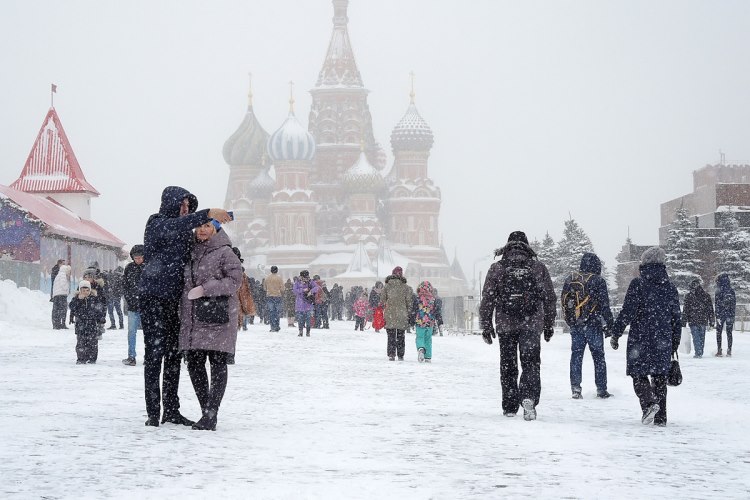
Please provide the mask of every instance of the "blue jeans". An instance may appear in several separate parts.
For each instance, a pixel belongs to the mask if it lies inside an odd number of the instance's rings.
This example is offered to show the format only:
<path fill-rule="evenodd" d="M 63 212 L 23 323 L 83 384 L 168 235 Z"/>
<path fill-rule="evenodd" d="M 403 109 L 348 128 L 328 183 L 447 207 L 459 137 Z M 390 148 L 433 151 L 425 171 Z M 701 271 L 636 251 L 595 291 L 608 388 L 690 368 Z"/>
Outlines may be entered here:
<path fill-rule="evenodd" d="M 270 320 L 271 329 L 276 331 L 280 330 L 279 322 L 280 318 L 282 303 L 281 297 L 267 297 L 267 309 Z"/>
<path fill-rule="evenodd" d="M 128 358 L 136 359 L 136 341 L 137 329 L 141 327 L 141 318 L 139 312 L 128 311 L 127 315 L 128 319 Z"/>
<path fill-rule="evenodd" d="M 311 321 L 312 311 L 296 311 L 296 319 L 300 335 L 303 333 L 303 329 L 306 329 L 306 333 L 309 335 L 311 328 Z"/>
<path fill-rule="evenodd" d="M 571 349 L 570 376 L 571 388 L 575 390 L 580 390 L 582 378 L 582 365 L 585 348 L 588 344 L 594 363 L 595 384 L 599 393 L 604 393 L 607 389 L 607 374 L 604 350 L 604 341 L 602 329 L 597 325 L 571 326 L 571 338 L 572 344 Z"/>
<path fill-rule="evenodd" d="M 706 325 L 694 325 L 690 324 L 690 329 L 692 337 L 696 356 L 702 356 L 704 351 L 705 339 Z"/>

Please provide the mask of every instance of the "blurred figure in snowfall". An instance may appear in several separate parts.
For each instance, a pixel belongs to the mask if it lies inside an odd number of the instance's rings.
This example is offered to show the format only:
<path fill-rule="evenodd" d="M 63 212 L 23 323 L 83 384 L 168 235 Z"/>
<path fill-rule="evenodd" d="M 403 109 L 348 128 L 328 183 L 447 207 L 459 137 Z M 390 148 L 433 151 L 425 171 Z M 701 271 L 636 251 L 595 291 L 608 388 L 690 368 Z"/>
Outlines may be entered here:
<path fill-rule="evenodd" d="M 416 332 L 416 346 L 418 354 L 418 361 L 423 362 L 430 363 L 432 358 L 432 338 L 433 328 L 436 328 L 436 300 L 432 286 L 429 281 L 424 281 L 417 287 L 417 298 L 414 303 Z"/>
<path fill-rule="evenodd" d="M 54 298 L 53 292 L 54 282 L 59 271 L 60 266 L 67 262 L 63 259 L 58 259 L 55 265 L 51 268 L 50 273 L 50 281 L 51 285 L 50 296 L 50 302 L 53 302 L 53 296 Z"/>
<path fill-rule="evenodd" d="M 317 284 L 319 289 L 316 293 L 314 307 L 313 327 L 327 329 L 329 328 L 329 320 L 328 315 L 329 299 L 330 293 L 327 288 L 325 281 L 321 279 L 319 275 L 313 275 L 313 281 Z"/>
<path fill-rule="evenodd" d="M 694 358 L 702 358 L 704 350 L 705 336 L 707 326 L 712 327 L 714 323 L 714 310 L 712 300 L 710 296 L 702 287 L 699 279 L 695 279 L 689 285 L 689 291 L 685 296 L 682 314 L 682 327 L 689 325 L 695 351 Z"/>
<path fill-rule="evenodd" d="M 613 322 L 606 281 L 601 275 L 601 261 L 595 254 L 587 252 L 582 255 L 578 272 L 574 272 L 566 280 L 561 293 L 562 309 L 565 313 L 565 319 L 571 329 L 570 383 L 573 399 L 582 399 L 582 364 L 586 346 L 588 345 L 594 365 L 595 384 L 597 389 L 597 397 L 605 399 L 611 396 L 607 389 L 607 371 L 604 348 L 604 336 L 609 337 Z M 575 282 L 579 286 L 572 286 Z"/>
<path fill-rule="evenodd" d="M 251 292 L 254 304 L 257 304 L 257 284 L 255 278 L 250 276 L 248 279 L 248 286 Z M 258 308 L 257 305 L 254 309 L 254 313 L 248 316 L 249 324 L 254 324 L 255 317 L 258 313 Z"/>
<path fill-rule="evenodd" d="M 443 336 L 443 324 L 444 324 L 442 312 L 442 299 L 439 295 L 437 289 L 433 288 L 433 292 L 435 297 L 435 317 L 436 325 L 433 329 L 433 335 L 439 332 L 439 336 Z"/>
<path fill-rule="evenodd" d="M 123 277 L 123 291 L 127 307 L 128 331 L 128 353 L 127 358 L 122 360 L 122 363 L 128 366 L 136 366 L 136 343 L 137 331 L 141 326 L 141 320 L 139 294 L 140 296 L 139 286 L 141 274 L 145 266 L 144 261 L 144 247 L 141 243 L 132 247 L 130 254 L 132 261 L 126 265 Z"/>
<path fill-rule="evenodd" d="M 549 273 L 545 265 L 538 260 L 523 231 L 514 231 L 509 236 L 507 244 L 494 253 L 502 258 L 490 266 L 483 289 L 479 312 L 484 341 L 489 345 L 497 335 L 499 341 L 502 395 L 502 406 L 505 417 L 516 416 L 520 404 L 524 410 L 524 419 L 528 421 L 536 419 L 541 390 L 540 371 L 541 333 L 548 343 L 553 335 L 557 301 Z M 520 383 L 518 376 L 519 351 L 521 367 Z M 496 323 L 493 328 L 493 315 Z"/>
<path fill-rule="evenodd" d="M 193 430 L 215 430 L 218 411 L 225 392 L 228 378 L 227 360 L 229 356 L 234 356 L 236 344 L 238 319 L 240 307 L 238 293 L 243 280 L 242 264 L 232 249 L 231 241 L 217 221 L 211 221 L 195 229 L 196 242 L 191 253 L 191 258 L 184 270 L 184 285 L 180 306 L 180 325 L 179 350 L 185 352 L 189 373 L 202 413 L 202 418 L 192 425 Z M 207 359 L 211 367 L 210 383 L 206 367 Z"/>
<path fill-rule="evenodd" d="M 336 283 L 331 290 L 331 320 L 337 320 L 341 321 L 343 318 L 343 305 L 344 299 L 343 292 L 343 288 Z"/>
<path fill-rule="evenodd" d="M 293 289 L 296 297 L 295 306 L 295 311 L 297 324 L 299 331 L 299 337 L 303 337 L 303 329 L 306 329 L 306 336 L 310 337 L 312 315 L 313 313 L 316 294 L 320 291 L 319 285 L 310 279 L 309 270 L 304 270 L 300 272 L 299 278 L 294 284 Z"/>
<path fill-rule="evenodd" d="M 630 283 L 620 312 L 615 322 L 610 342 L 613 349 L 619 348 L 619 338 L 623 333 L 626 326 L 631 325 L 627 345 L 627 374 L 633 378 L 634 390 L 639 399 L 642 412 L 642 424 L 647 425 L 653 423 L 659 426 L 667 426 L 667 382 L 672 356 L 679 348 L 682 324 L 678 291 L 669 279 L 665 265 L 665 251 L 658 247 L 651 247 L 643 253 L 639 269 L 641 277 L 634 278 Z"/>
<path fill-rule="evenodd" d="M 161 409 L 163 384 L 163 395 L 164 411 L 161 422 L 189 425 L 194 423 L 179 413 L 179 400 L 178 391 L 180 371 L 180 354 L 178 348 L 180 325 L 178 308 L 184 284 L 184 269 L 189 260 L 194 237 L 192 230 L 214 219 L 222 223 L 228 222 L 232 219 L 225 210 L 216 208 L 197 211 L 198 199 L 183 187 L 169 186 L 163 190 L 159 212 L 150 216 L 146 225 L 144 239 L 144 257 L 145 263 L 140 282 L 140 296 L 141 318 L 143 324 L 145 349 L 144 368 L 144 384 L 148 426 L 159 426 Z M 164 364 L 164 372 L 162 377 L 162 360 Z"/>
<path fill-rule="evenodd" d="M 287 323 L 288 327 L 295 327 L 295 296 L 293 288 L 293 284 L 291 279 L 287 279 L 285 284 L 284 297 L 284 306 L 287 318 Z M 298 278 L 295 275 L 294 280 L 295 284 Z"/>
<path fill-rule="evenodd" d="M 368 308 L 368 298 L 366 292 L 363 291 L 361 296 L 354 302 L 353 306 L 353 310 L 355 321 L 355 325 L 354 330 L 357 331 L 358 330 L 363 331 L 365 325 Z"/>
<path fill-rule="evenodd" d="M 75 331 L 77 338 L 76 348 L 77 360 L 76 364 L 96 363 L 98 355 L 98 344 L 99 326 L 106 323 L 106 301 L 92 287 L 89 281 L 83 280 L 79 282 L 78 291 L 69 304 L 71 322 L 75 322 Z"/>
<path fill-rule="evenodd" d="M 351 321 L 354 317 L 353 306 L 354 303 L 362 293 L 358 294 L 356 292 L 355 287 L 351 287 L 347 294 L 346 293 L 344 304 L 347 321 Z"/>
<path fill-rule="evenodd" d="M 52 289 L 52 300 L 53 304 L 52 315 L 52 319 L 53 329 L 67 329 L 66 323 L 66 319 L 68 307 L 68 296 L 70 292 L 70 284 L 71 266 L 67 265 L 62 261 L 54 279 Z"/>
<path fill-rule="evenodd" d="M 372 325 L 375 332 L 378 333 L 385 327 L 384 306 L 381 302 L 382 293 L 384 289 L 383 282 L 377 281 L 370 294 L 369 303 L 371 309 L 372 321 Z"/>
<path fill-rule="evenodd" d="M 238 293 L 238 298 L 240 306 L 238 317 L 238 331 L 241 327 L 243 331 L 247 331 L 247 317 L 256 315 L 256 310 L 249 283 L 249 279 L 245 272 L 244 267 L 242 267 L 242 281 Z M 242 258 L 241 253 L 238 247 L 232 247 L 233 251 L 238 258 L 241 264 L 245 261 Z M 228 364 L 234 364 L 234 356 L 232 355 L 228 360 Z"/>
<path fill-rule="evenodd" d="M 406 279 L 403 275 L 403 269 L 398 265 L 385 280 L 385 286 L 381 296 L 381 302 L 384 306 L 385 324 L 387 335 L 387 356 L 391 362 L 398 356 L 399 362 L 403 360 L 405 353 L 405 332 L 408 328 L 413 303 L 412 298 L 413 292 Z"/>
<path fill-rule="evenodd" d="M 116 311 L 119 319 L 119 330 L 124 328 L 122 307 L 121 306 L 123 294 L 123 268 L 119 266 L 113 271 L 106 273 L 105 280 L 105 293 L 107 297 L 107 304 L 110 321 L 110 330 L 117 329 L 114 316 L 114 311 Z"/>
<path fill-rule="evenodd" d="M 280 317 L 283 305 L 282 298 L 284 287 L 283 279 L 278 273 L 278 267 L 274 265 L 271 268 L 271 274 L 265 278 L 264 284 L 264 288 L 266 296 L 268 316 L 270 324 L 270 332 L 276 332 L 280 331 Z"/>
<path fill-rule="evenodd" d="M 731 358 L 732 352 L 732 332 L 735 318 L 736 302 L 736 298 L 735 293 L 730 283 L 730 277 L 726 274 L 720 274 L 716 279 L 717 288 L 715 294 L 717 347 L 716 357 L 722 357 L 722 330 L 726 326 L 727 338 L 727 356 Z"/>

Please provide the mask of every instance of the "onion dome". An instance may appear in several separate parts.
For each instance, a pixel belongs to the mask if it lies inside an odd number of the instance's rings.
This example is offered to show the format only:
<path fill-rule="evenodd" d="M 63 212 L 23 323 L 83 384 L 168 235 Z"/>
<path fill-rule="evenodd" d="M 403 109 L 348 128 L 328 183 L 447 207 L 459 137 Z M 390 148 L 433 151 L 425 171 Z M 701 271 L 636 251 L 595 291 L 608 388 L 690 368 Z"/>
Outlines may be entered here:
<path fill-rule="evenodd" d="M 311 161 L 315 154 L 315 142 L 313 137 L 302 125 L 296 118 L 292 110 L 289 115 L 279 129 L 273 133 L 268 141 L 268 149 L 269 155 L 274 162 L 282 161 L 301 160 Z"/>
<path fill-rule="evenodd" d="M 426 151 L 430 150 L 434 141 L 433 131 L 421 116 L 412 100 L 405 114 L 394 128 L 391 135 L 391 144 L 394 151 L 400 150 L 404 151 Z"/>
<path fill-rule="evenodd" d="M 343 174 L 343 180 L 348 190 L 352 192 L 377 192 L 385 186 L 384 180 L 382 176 L 369 162 L 364 152 L 362 150 L 356 163 Z"/>
<path fill-rule="evenodd" d="M 258 121 L 253 111 L 252 100 L 252 91 L 248 95 L 248 105 L 247 112 L 242 122 L 238 128 L 225 143 L 223 147 L 223 156 L 227 164 L 232 165 L 259 165 L 266 151 L 266 147 L 269 135 L 263 128 Z"/>
<path fill-rule="evenodd" d="M 248 188 L 251 195 L 257 198 L 265 198 L 270 197 L 271 193 L 275 190 L 275 180 L 270 175 L 270 166 L 261 170 L 255 178 L 250 183 Z"/>

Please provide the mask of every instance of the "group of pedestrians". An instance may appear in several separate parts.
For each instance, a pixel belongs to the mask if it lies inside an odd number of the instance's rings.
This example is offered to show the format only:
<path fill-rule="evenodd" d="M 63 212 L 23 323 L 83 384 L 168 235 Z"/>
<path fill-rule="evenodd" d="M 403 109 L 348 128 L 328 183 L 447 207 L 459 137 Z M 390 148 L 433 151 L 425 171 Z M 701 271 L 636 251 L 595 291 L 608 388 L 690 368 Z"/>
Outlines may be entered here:
<path fill-rule="evenodd" d="M 679 347 L 682 327 L 689 323 L 696 348 L 696 357 L 702 357 L 706 325 L 714 324 L 714 312 L 710 298 L 697 281 L 692 283 L 681 312 L 678 290 L 668 277 L 664 249 L 653 247 L 643 252 L 638 276 L 631 281 L 620 312 L 615 320 L 611 311 L 606 283 L 601 274 L 601 262 L 594 253 L 584 253 L 579 268 L 568 277 L 560 294 L 561 308 L 571 331 L 570 383 L 573 400 L 582 398 L 581 373 L 584 350 L 588 344 L 594 363 L 595 384 L 598 398 L 609 398 L 603 338 L 609 337 L 612 349 L 619 349 L 619 339 L 629 325 L 626 374 L 632 378 L 634 390 L 640 402 L 642 424 L 667 425 L 667 384 L 669 372 Z M 496 337 L 500 345 L 500 362 L 503 414 L 513 418 L 522 407 L 525 420 L 535 420 L 540 399 L 541 336 L 548 342 L 553 336 L 557 300 L 549 272 L 530 246 L 524 232 L 516 231 L 510 234 L 507 244 L 495 253 L 501 259 L 490 266 L 482 293 L 480 320 L 485 342 L 490 345 Z M 717 278 L 716 304 L 717 356 L 721 356 L 721 328 L 727 328 L 728 352 L 731 357 L 731 331 L 734 320 L 735 297 L 727 275 L 723 274 Z M 522 366 L 519 379 L 518 360 Z"/>

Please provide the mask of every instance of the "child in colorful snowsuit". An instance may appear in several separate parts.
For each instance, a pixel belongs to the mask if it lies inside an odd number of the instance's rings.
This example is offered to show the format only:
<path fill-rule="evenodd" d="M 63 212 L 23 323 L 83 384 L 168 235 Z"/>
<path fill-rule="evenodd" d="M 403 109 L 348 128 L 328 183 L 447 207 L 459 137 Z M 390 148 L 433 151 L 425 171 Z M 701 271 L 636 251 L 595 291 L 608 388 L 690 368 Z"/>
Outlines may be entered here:
<path fill-rule="evenodd" d="M 423 281 L 417 289 L 416 298 L 414 302 L 416 333 L 416 344 L 419 362 L 431 362 L 432 354 L 432 336 L 433 328 L 436 327 L 436 301 L 432 285 L 427 281 Z"/>
<path fill-rule="evenodd" d="M 98 355 L 98 338 L 100 330 L 100 325 L 106 324 L 107 303 L 103 296 L 98 294 L 88 280 L 81 280 L 78 292 L 69 303 L 71 322 L 75 321 L 77 364 L 96 363 Z"/>
<path fill-rule="evenodd" d="M 355 331 L 358 329 L 363 332 L 365 323 L 368 310 L 369 303 L 368 298 L 366 292 L 362 292 L 361 296 L 354 302 L 353 307 L 354 314 L 355 318 Z"/>

